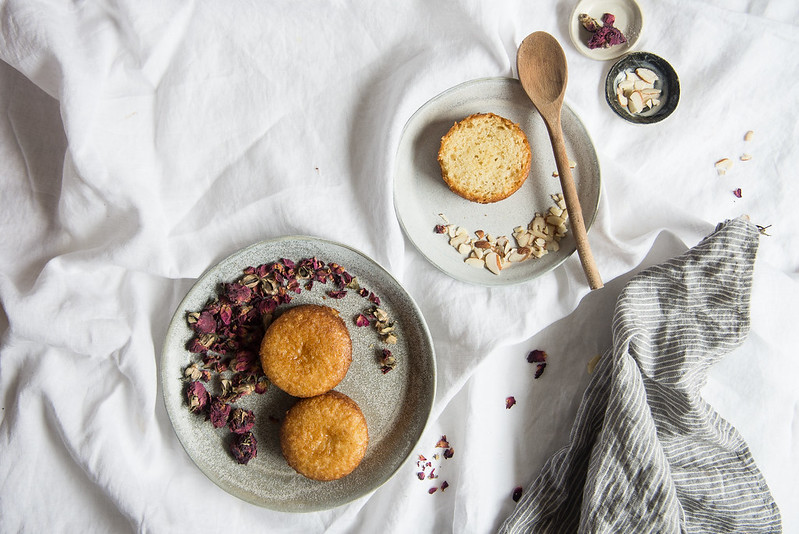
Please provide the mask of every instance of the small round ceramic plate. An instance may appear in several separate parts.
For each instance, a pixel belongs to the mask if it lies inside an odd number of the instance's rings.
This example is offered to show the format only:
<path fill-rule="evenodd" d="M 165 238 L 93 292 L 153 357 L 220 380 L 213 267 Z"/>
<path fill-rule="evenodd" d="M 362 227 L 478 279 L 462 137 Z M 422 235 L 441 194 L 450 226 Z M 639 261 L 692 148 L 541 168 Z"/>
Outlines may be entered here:
<path fill-rule="evenodd" d="M 349 502 L 374 490 L 387 481 L 410 456 L 426 424 L 435 394 L 436 372 L 432 340 L 420 310 L 396 280 L 373 260 L 345 245 L 304 236 L 294 236 L 258 243 L 234 253 L 201 276 L 179 305 L 169 326 L 162 355 L 161 376 L 165 404 L 176 434 L 191 459 L 214 482 L 229 493 L 254 504 L 285 512 L 307 512 L 332 508 Z M 353 344 L 353 361 L 345 378 L 335 389 L 349 396 L 359 404 L 367 420 L 369 443 L 363 462 L 349 475 L 334 482 L 317 482 L 301 476 L 289 467 L 282 455 L 279 442 L 279 421 L 296 400 L 270 384 L 264 394 L 251 393 L 235 404 L 254 411 L 256 422 L 253 432 L 258 442 L 257 455 L 245 465 L 238 464 L 228 451 L 230 433 L 226 427 L 215 429 L 205 416 L 190 412 L 185 397 L 184 369 L 199 358 L 185 349 L 193 334 L 186 321 L 187 311 L 200 311 L 216 294 L 221 283 L 237 281 L 245 268 L 275 262 L 283 258 L 297 261 L 308 258 L 341 265 L 365 288 L 379 297 L 381 307 L 395 323 L 396 345 L 382 343 L 374 326 L 355 326 L 354 317 L 374 307 L 372 301 L 351 290 L 342 298 L 331 297 L 332 283 L 319 283 L 292 296 L 291 302 L 279 306 L 275 313 L 295 304 L 323 304 L 337 309 L 348 326 Z M 383 348 L 390 349 L 397 362 L 396 367 L 384 374 L 378 357 Z M 219 390 L 218 377 L 208 382 L 210 390 Z"/>
<path fill-rule="evenodd" d="M 542 256 L 511 264 L 497 275 L 485 268 L 472 266 L 464 261 L 465 257 L 449 244 L 447 235 L 434 233 L 435 226 L 447 222 L 465 228 L 474 238 L 474 232 L 481 230 L 496 237 L 505 236 L 513 243 L 513 229 L 519 226 L 527 227 L 537 212 L 544 213 L 554 204 L 551 195 L 561 193 L 552 147 L 545 124 L 525 93 L 518 78 L 486 78 L 466 82 L 447 90 L 424 104 L 407 122 L 398 147 L 394 179 L 394 204 L 398 219 L 407 237 L 432 264 L 455 279 L 479 285 L 494 286 L 517 284 L 539 277 L 560 265 L 576 250 L 576 244 L 570 230 L 560 242 L 560 249 Z M 451 192 L 443 180 L 437 158 L 441 139 L 456 121 L 478 112 L 491 112 L 517 123 L 526 134 L 532 150 L 531 171 L 522 187 L 510 197 L 496 203 L 484 204 L 469 201 Z M 600 168 L 590 136 L 577 115 L 565 104 L 562 111 L 562 123 L 568 157 L 576 165 L 572 170 L 583 212 L 586 228 L 590 228 L 598 209 L 600 190 Z"/>
<path fill-rule="evenodd" d="M 569 21 L 569 29 L 571 40 L 578 51 L 590 58 L 598 60 L 607 60 L 614 59 L 628 52 L 634 48 L 640 38 L 643 28 L 643 14 L 639 5 L 635 0 L 582 0 L 575 6 Z M 591 38 L 592 33 L 585 29 L 579 19 L 580 14 L 586 14 L 602 24 L 602 17 L 606 12 L 615 16 L 614 27 L 620 30 L 626 39 L 625 43 L 611 46 L 607 48 L 589 48 L 588 43 Z"/>
<path fill-rule="evenodd" d="M 649 124 L 661 121 L 673 113 L 679 103 L 680 93 L 680 85 L 678 76 L 672 66 L 665 60 L 657 55 L 646 52 L 632 52 L 619 60 L 611 67 L 606 78 L 605 89 L 606 100 L 613 111 L 627 121 L 640 124 Z M 642 99 L 644 106 L 640 112 L 632 113 L 629 102 L 625 105 L 621 105 L 626 98 L 619 100 L 619 85 L 634 83 L 640 79 L 636 73 L 639 69 L 644 69 L 654 74 L 653 93 L 647 98 L 646 93 Z"/>

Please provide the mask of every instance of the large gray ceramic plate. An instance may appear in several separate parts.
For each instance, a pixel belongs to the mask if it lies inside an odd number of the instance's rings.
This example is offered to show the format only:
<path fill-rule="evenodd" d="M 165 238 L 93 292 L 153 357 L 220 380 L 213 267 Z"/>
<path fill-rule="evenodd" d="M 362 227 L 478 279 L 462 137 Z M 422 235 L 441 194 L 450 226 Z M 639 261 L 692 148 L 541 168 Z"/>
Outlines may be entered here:
<path fill-rule="evenodd" d="M 393 277 L 375 262 L 358 251 L 341 244 L 303 236 L 293 236 L 259 243 L 234 253 L 201 276 L 179 305 L 169 326 L 162 355 L 161 377 L 166 407 L 178 438 L 193 461 L 211 480 L 230 493 L 251 503 L 281 511 L 302 512 L 326 509 L 341 505 L 373 491 L 390 478 L 411 453 L 425 427 L 435 394 L 436 372 L 433 346 L 427 326 L 416 304 Z M 361 464 L 348 476 L 333 482 L 317 482 L 298 475 L 286 463 L 280 451 L 277 419 L 297 400 L 270 385 L 264 395 L 252 394 L 237 403 L 255 412 L 257 423 L 253 431 L 258 442 L 258 455 L 246 465 L 240 465 L 227 453 L 227 429 L 214 429 L 203 417 L 189 412 L 184 397 L 183 369 L 196 359 L 185 347 L 192 334 L 186 323 L 186 312 L 199 310 L 215 295 L 218 283 L 237 280 L 246 266 L 255 266 L 285 258 L 296 261 L 309 257 L 341 265 L 381 299 L 381 306 L 396 323 L 397 345 L 384 345 L 373 327 L 355 327 L 354 317 L 372 306 L 368 300 L 351 291 L 342 299 L 332 299 L 326 295 L 333 287 L 317 283 L 311 291 L 304 290 L 276 311 L 301 303 L 324 304 L 338 309 L 349 328 L 353 344 L 353 361 L 346 377 L 335 389 L 353 398 L 360 406 L 366 417 L 370 439 L 366 454 Z M 376 353 L 384 347 L 390 349 L 397 360 L 397 367 L 382 375 Z"/>
<path fill-rule="evenodd" d="M 484 268 L 477 268 L 464 263 L 464 257 L 449 245 L 446 236 L 434 233 L 434 227 L 443 222 L 439 214 L 443 213 L 450 223 L 463 227 L 471 232 L 482 230 L 495 236 L 505 235 L 512 240 L 513 229 L 518 226 L 526 226 L 537 212 L 544 212 L 553 204 L 550 195 L 561 192 L 559 179 L 553 176 L 556 166 L 546 126 L 516 78 L 486 78 L 467 82 L 447 90 L 426 103 L 410 118 L 404 129 L 398 149 L 394 180 L 394 203 L 398 219 L 408 238 L 431 263 L 454 278 L 471 283 L 489 286 L 516 284 L 535 278 L 559 266 L 576 250 L 576 244 L 570 232 L 561 242 L 560 251 L 512 265 L 497 276 Z M 533 153 L 531 171 L 524 185 L 509 198 L 492 204 L 480 204 L 468 201 L 451 192 L 442 179 L 437 159 L 441 139 L 455 122 L 478 112 L 491 112 L 505 117 L 520 125 L 527 136 Z M 598 208 L 600 192 L 600 168 L 590 136 L 577 116 L 568 106 L 563 105 L 562 122 L 568 156 L 576 165 L 573 172 L 586 226 L 590 229 Z"/>

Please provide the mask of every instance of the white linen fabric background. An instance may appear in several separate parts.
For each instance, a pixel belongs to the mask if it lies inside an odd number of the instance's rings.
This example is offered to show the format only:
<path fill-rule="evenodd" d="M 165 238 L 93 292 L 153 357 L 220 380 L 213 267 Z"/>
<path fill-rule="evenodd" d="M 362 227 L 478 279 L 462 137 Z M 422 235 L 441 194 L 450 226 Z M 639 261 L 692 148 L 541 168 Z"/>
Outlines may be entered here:
<path fill-rule="evenodd" d="M 799 233 L 798 186 L 799 6 L 794 1 L 640 0 L 646 22 L 638 48 L 666 57 L 680 75 L 682 97 L 676 113 L 658 125 L 634 126 L 614 116 L 603 99 L 604 76 L 612 63 L 583 58 L 569 42 L 567 27 L 574 1 L 332 2 L 73 1 L 5 0 L 0 2 L 0 328 L 0 532 L 216 532 L 223 529 L 289 532 L 490 532 L 513 510 L 512 489 L 532 481 L 550 455 L 565 443 L 587 380 L 586 361 L 609 346 L 613 302 L 632 272 L 686 250 L 725 219 L 747 214 L 771 235 L 761 238 L 753 285 L 751 334 L 745 344 L 713 368 L 704 397 L 742 433 L 780 508 L 785 532 L 799 532 L 799 407 L 796 321 L 799 317 Z M 417 480 L 414 459 L 378 491 L 341 508 L 310 514 L 285 514 L 246 504 L 216 487 L 192 463 L 173 434 L 158 384 L 160 351 L 168 322 L 185 292 L 204 270 L 232 252 L 261 239 L 301 233 L 339 241 L 361 250 L 387 268 L 418 302 L 432 332 L 438 363 L 437 399 L 418 452 L 427 455 L 444 433 L 457 452 L 438 471 L 451 487 L 429 495 L 430 484 Z M 472 78 L 515 75 L 515 50 L 527 33 L 548 30 L 563 44 L 570 70 L 566 100 L 591 132 L 602 169 L 602 200 L 589 240 L 607 287 L 590 295 L 576 257 L 541 279 L 508 288 L 482 288 L 455 281 L 428 264 L 403 236 L 392 206 L 392 168 L 403 125 L 416 109 L 441 91 Z M 551 354 L 545 374 L 536 381 L 524 355 L 538 347 Z M 736 160 L 732 172 L 718 177 L 712 164 L 723 156 Z M 510 394 L 518 405 L 504 408 Z M 753 160 L 736 161 L 746 151 Z"/>

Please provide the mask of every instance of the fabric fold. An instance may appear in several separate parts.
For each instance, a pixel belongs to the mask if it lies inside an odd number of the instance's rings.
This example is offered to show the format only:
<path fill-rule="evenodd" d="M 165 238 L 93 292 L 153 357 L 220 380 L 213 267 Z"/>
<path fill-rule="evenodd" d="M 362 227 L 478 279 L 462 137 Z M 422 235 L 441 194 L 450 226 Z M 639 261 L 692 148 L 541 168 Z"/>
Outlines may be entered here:
<path fill-rule="evenodd" d="M 613 347 L 601 359 L 583 398 L 567 445 L 549 460 L 500 529 L 500 533 L 537 532 L 781 532 L 781 514 L 742 436 L 699 395 L 711 366 L 744 342 L 749 331 L 749 302 L 759 235 L 758 228 L 743 217 L 720 224 L 711 235 L 682 255 L 641 272 L 626 285 L 617 300 L 613 323 Z"/>

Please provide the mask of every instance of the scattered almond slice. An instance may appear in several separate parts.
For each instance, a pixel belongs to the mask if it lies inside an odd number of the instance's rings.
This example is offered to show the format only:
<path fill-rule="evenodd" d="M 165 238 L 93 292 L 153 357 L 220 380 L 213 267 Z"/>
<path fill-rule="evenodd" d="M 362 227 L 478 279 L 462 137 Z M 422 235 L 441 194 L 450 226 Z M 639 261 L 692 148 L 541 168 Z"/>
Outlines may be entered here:
<path fill-rule="evenodd" d="M 732 168 L 733 162 L 728 158 L 724 158 L 719 160 L 715 163 L 715 168 L 719 176 L 720 175 L 724 175 Z"/>
<path fill-rule="evenodd" d="M 628 105 L 627 107 L 630 112 L 634 114 L 641 112 L 645 107 L 643 99 L 639 92 L 633 92 L 628 99 Z"/>
<path fill-rule="evenodd" d="M 746 153 L 745 153 L 741 155 L 739 159 L 742 161 L 748 161 L 752 159 L 752 157 L 750 154 Z"/>
<path fill-rule="evenodd" d="M 750 130 L 745 133 L 744 138 L 745 141 L 750 141 L 753 139 L 754 133 L 752 130 Z"/>

